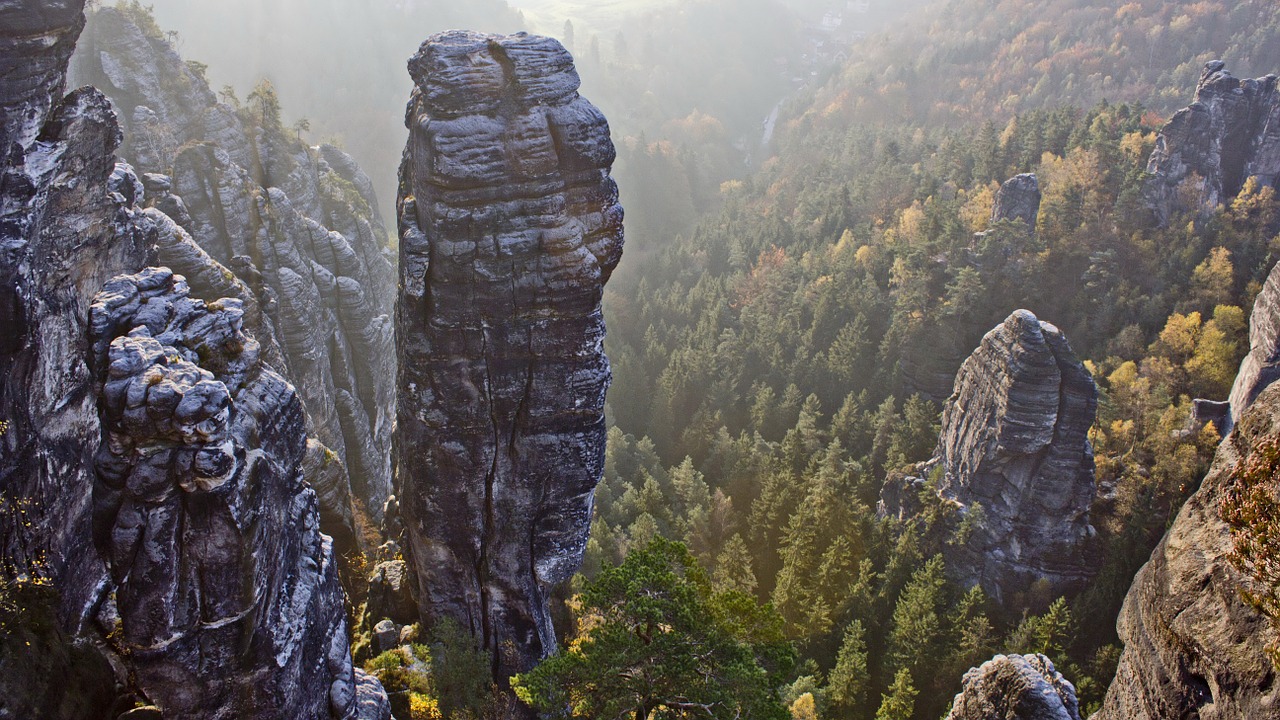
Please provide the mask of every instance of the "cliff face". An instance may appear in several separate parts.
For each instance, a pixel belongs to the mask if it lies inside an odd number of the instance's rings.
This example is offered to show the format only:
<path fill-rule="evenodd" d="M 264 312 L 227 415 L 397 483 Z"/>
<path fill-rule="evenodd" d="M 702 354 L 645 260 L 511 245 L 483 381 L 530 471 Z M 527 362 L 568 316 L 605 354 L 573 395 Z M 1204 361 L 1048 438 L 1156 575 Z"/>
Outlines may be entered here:
<path fill-rule="evenodd" d="M 183 279 L 162 267 L 111 280 L 91 307 L 91 337 L 104 417 L 93 498 L 97 542 L 110 570 L 111 583 L 97 619 L 105 628 L 119 627 L 111 643 L 126 658 L 140 690 L 169 716 L 191 718 L 357 717 L 359 689 L 348 648 L 345 605 L 331 540 L 320 533 L 317 496 L 302 480 L 302 462 L 306 449 L 304 419 L 296 393 L 283 378 L 261 364 L 259 344 L 243 332 L 243 305 L 232 298 L 209 303 L 192 298 Z"/>
<path fill-rule="evenodd" d="M 197 69 L 185 63 L 159 33 L 133 14 L 105 7 L 93 13 L 76 64 L 76 76 L 103 88 L 127 120 L 125 153 L 143 174 L 151 204 L 172 216 L 207 256 L 199 257 L 189 245 L 161 246 L 159 260 L 191 279 L 194 288 L 213 297 L 232 294 L 245 300 L 247 329 L 262 343 L 266 359 L 298 388 L 310 435 L 339 462 L 337 472 L 309 479 L 330 487 L 321 495 L 329 518 L 351 518 L 350 498 L 360 499 L 376 522 L 391 489 L 391 438 L 394 401 L 393 304 L 394 272 L 371 183 L 349 156 L 330 146 L 307 147 L 295 131 L 281 126 L 274 97 L 268 90 L 250 97 L 239 109 L 219 101 Z M 227 283 L 238 285 L 237 292 L 227 293 Z"/>
<path fill-rule="evenodd" d="M 6 3 L 0 6 L 0 96 L 4 154 L 0 159 L 0 378 L 0 537 L 6 576 L 46 577 L 60 589 L 62 622 L 73 629 L 83 623 L 105 573 L 92 544 L 90 500 L 93 481 L 92 442 L 100 432 L 92 379 L 86 361 L 85 321 L 92 296 L 113 274 L 141 267 L 147 259 L 146 241 L 132 224 L 133 209 L 123 196 L 113 191 L 114 153 L 121 135 L 106 97 L 88 88 L 63 97 L 66 63 L 83 23 L 81 3 Z"/>
<path fill-rule="evenodd" d="M 556 647 L 546 599 L 554 586 L 568 579 L 579 565 L 587 537 L 594 488 L 601 475 L 605 443 L 603 404 L 611 373 L 603 351 L 602 288 L 622 255 L 622 213 L 608 169 L 616 156 L 603 115 L 577 93 L 579 82 L 569 54 L 554 40 L 526 35 L 492 36 L 455 32 L 431 37 L 408 64 L 416 86 L 408 111 L 409 143 L 401 173 L 399 343 L 398 484 L 421 610 L 427 621 L 454 617 L 494 653 L 498 677 L 525 670 Z"/>
<path fill-rule="evenodd" d="M 987 334 L 957 375 L 954 391 L 944 410 L 938 448 L 926 471 L 938 474 L 938 494 L 956 504 L 977 522 L 968 542 L 957 549 L 949 564 L 968 582 L 980 583 L 996 600 L 1025 589 L 1034 581 L 1046 579 L 1057 593 L 1083 584 L 1094 572 L 1085 550 L 1093 531 L 1087 515 L 1095 495 L 1093 451 L 1086 435 L 1096 415 L 1097 391 L 1091 377 L 1076 358 L 1061 331 L 1021 309 Z"/>
<path fill-rule="evenodd" d="M 956 696 L 946 720 L 1080 720 L 1078 702 L 1074 686 L 1057 671 L 1051 661 L 1043 655 L 997 655 L 991 660 L 967 672 L 963 679 L 962 692 Z"/>
<path fill-rule="evenodd" d="M 1224 69 L 1224 63 L 1216 61 L 1206 64 L 1197 88 L 1194 103 L 1175 114 L 1160 132 L 1147 169 L 1150 176 L 1143 192 L 1160 225 L 1164 225 L 1181 202 L 1179 196 L 1193 196 L 1200 207 L 1211 208 L 1227 202 L 1237 194 L 1249 178 L 1256 178 L 1262 185 L 1275 187 L 1280 176 L 1280 96 L 1277 92 L 1277 78 L 1273 74 L 1257 79 L 1237 79 Z M 1180 191 L 1187 181 L 1194 185 Z"/>
<path fill-rule="evenodd" d="M 1188 500 L 1145 566 L 1138 573 L 1124 603 L 1116 628 L 1125 646 L 1115 677 L 1096 720 L 1150 720 L 1193 717 L 1239 720 L 1276 717 L 1280 712 L 1280 686 L 1265 649 L 1278 638 L 1263 616 L 1241 599 L 1240 589 L 1251 587 L 1226 557 L 1232 548 L 1231 531 L 1218 512 L 1243 463 L 1265 437 L 1280 433 L 1280 387 L 1273 386 L 1262 393 L 1219 447 L 1212 466 L 1197 492 Z"/>
<path fill-rule="evenodd" d="M 1257 297 L 1250 318 L 1250 353 L 1243 359 L 1229 398 L 1231 424 L 1237 423 L 1243 414 L 1265 388 L 1280 378 L 1280 263 L 1270 273 L 1262 290 Z"/>
<path fill-rule="evenodd" d="M 993 223 L 1001 221 L 1021 221 L 1031 230 L 1035 229 L 1042 197 L 1037 176 L 1032 173 L 1024 173 L 1011 178 L 1002 185 L 995 198 L 991 219 Z"/>

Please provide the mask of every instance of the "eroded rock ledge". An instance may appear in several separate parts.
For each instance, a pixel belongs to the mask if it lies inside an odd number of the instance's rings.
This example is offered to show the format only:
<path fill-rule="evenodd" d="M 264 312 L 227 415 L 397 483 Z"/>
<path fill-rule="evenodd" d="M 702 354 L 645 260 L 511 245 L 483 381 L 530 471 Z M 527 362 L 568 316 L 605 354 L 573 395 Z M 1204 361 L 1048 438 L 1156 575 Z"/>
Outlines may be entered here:
<path fill-rule="evenodd" d="M 303 413 L 296 392 L 281 376 L 261 364 L 259 344 L 243 332 L 243 304 L 232 298 L 209 303 L 191 297 L 184 279 L 163 267 L 109 281 L 91 307 L 91 334 L 103 416 L 103 434 L 96 460 L 98 481 L 93 490 L 95 539 L 110 569 L 111 591 L 97 616 L 104 629 L 120 629 L 112 642 L 128 661 L 140 689 L 169 716 L 191 718 L 357 717 L 361 688 L 376 702 L 379 689 L 358 681 L 348 649 L 345 606 L 331 540 L 320 533 L 317 494 L 303 482 L 302 462 L 306 447 Z"/>
<path fill-rule="evenodd" d="M 547 601 L 550 591 L 578 569 L 588 532 L 594 487 L 601 476 L 605 445 L 604 400 L 611 373 L 603 349 L 602 290 L 622 252 L 622 211 L 608 171 L 616 155 L 604 116 L 578 93 L 579 80 L 568 52 L 555 40 L 523 34 L 503 36 L 453 32 L 430 37 L 408 65 L 416 85 L 406 116 L 411 135 L 402 168 L 399 205 L 401 293 L 396 315 L 399 347 L 398 486 L 421 612 L 428 621 L 454 617 L 494 654 L 498 678 L 525 670 L 556 647 Z"/>
<path fill-rule="evenodd" d="M 998 655 L 979 667 L 968 670 L 963 679 L 962 692 L 956 696 L 946 720 L 1081 720 L 1075 687 L 1061 675 L 1045 655 L 1029 655 Z"/>

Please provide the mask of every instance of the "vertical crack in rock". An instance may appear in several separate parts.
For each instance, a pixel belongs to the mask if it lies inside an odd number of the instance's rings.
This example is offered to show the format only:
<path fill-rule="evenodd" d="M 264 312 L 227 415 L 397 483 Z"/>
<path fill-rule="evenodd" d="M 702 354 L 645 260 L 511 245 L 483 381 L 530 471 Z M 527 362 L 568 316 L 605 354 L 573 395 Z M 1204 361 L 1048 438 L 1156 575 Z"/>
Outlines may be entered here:
<path fill-rule="evenodd" d="M 501 36 L 452 31 L 429 38 L 408 65 L 416 86 L 405 118 L 411 134 L 401 167 L 399 210 L 401 292 L 396 314 L 399 355 L 397 483 L 422 614 L 429 623 L 450 617 L 465 625 L 493 655 L 498 679 L 527 669 L 555 648 L 547 602 L 552 588 L 576 572 L 587 540 L 594 488 L 602 473 L 605 436 L 603 408 L 610 372 L 603 350 L 602 292 L 622 253 L 622 212 L 609 170 L 615 155 L 604 116 L 577 93 L 579 81 L 570 56 L 556 40 L 522 34 Z"/>
<path fill-rule="evenodd" d="M 242 302 L 228 297 L 211 303 L 190 297 L 185 280 L 165 268 L 152 268 L 110 281 L 96 298 L 89 314 L 95 371 L 99 380 L 104 432 L 96 461 L 98 481 L 93 490 L 95 539 L 109 566 L 112 593 L 103 612 L 121 622 L 115 643 L 143 691 L 170 716 L 188 718 L 356 717 L 361 705 L 377 701 L 380 689 L 357 676 L 348 651 L 345 606 L 331 540 L 320 532 L 317 496 L 301 477 L 306 444 L 303 414 L 296 392 L 282 377 L 261 364 L 259 344 L 244 333 Z"/>

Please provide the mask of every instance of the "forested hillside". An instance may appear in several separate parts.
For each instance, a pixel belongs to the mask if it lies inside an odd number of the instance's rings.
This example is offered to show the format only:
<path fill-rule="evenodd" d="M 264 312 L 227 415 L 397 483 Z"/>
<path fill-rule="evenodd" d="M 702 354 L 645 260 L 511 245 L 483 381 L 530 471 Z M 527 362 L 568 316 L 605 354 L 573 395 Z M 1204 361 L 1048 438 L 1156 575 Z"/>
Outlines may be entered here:
<path fill-rule="evenodd" d="M 1144 174 L 1157 131 L 1173 110 L 1189 103 L 1204 61 L 1220 56 L 1239 77 L 1280 70 L 1275 37 L 1280 10 L 1268 3 L 955 2 L 941 3 L 871 42 L 876 49 L 788 108 L 774 157 L 749 179 L 722 187 L 723 208 L 686 234 L 667 236 L 661 251 L 624 271 L 607 292 L 608 344 L 616 379 L 608 401 L 614 423 L 586 574 L 657 535 L 684 540 L 720 587 L 748 590 L 774 602 L 803 658 L 790 700 L 812 694 L 821 717 L 872 717 L 889 697 L 915 698 L 904 717 L 933 718 L 944 712 L 964 670 L 1000 651 L 1045 651 L 1079 688 L 1082 710 L 1098 706 L 1118 654 L 1111 622 L 1135 572 L 1204 472 L 1219 437 L 1213 425 L 1186 433 L 1192 398 L 1225 399 L 1247 344 L 1247 311 L 1279 254 L 1275 192 L 1250 184 L 1228 205 L 1200 213 L 1191 183 L 1181 213 L 1160 228 L 1142 197 Z M 936 498 L 907 521 L 877 520 L 875 508 L 883 481 L 931 455 L 951 376 L 984 334 L 1019 306 L 1060 327 L 1093 374 L 1102 398 L 1092 433 L 1100 493 L 1091 513 L 1104 568 L 1086 593 L 1059 600 L 1033 588 L 1003 608 L 949 583 L 939 552 L 956 539 Z M 989 220 L 998 183 L 1022 172 L 1036 172 L 1043 198 L 1036 228 Z"/>

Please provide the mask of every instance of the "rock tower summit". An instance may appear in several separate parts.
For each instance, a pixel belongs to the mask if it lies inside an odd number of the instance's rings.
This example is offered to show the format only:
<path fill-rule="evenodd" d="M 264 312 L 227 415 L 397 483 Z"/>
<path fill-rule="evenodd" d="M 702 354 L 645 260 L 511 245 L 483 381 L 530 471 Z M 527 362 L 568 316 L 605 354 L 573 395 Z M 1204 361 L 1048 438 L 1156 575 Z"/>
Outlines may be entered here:
<path fill-rule="evenodd" d="M 399 203 L 400 291 L 397 312 L 399 367 L 397 482 L 420 609 L 427 622 L 455 618 L 494 654 L 498 678 L 528 669 L 556 647 L 547 596 L 579 568 L 588 533 L 594 489 L 602 473 L 605 445 L 604 400 L 611 375 L 603 349 L 602 291 L 623 250 L 622 211 L 609 169 L 616 155 L 603 114 L 578 94 L 579 80 L 570 55 L 557 40 L 524 34 L 501 36 L 454 31 L 430 37 L 408 64 L 416 86 L 406 113 L 410 135 L 401 170 Z"/>

